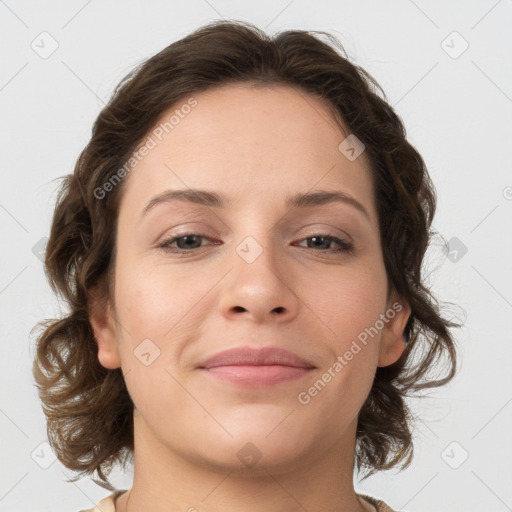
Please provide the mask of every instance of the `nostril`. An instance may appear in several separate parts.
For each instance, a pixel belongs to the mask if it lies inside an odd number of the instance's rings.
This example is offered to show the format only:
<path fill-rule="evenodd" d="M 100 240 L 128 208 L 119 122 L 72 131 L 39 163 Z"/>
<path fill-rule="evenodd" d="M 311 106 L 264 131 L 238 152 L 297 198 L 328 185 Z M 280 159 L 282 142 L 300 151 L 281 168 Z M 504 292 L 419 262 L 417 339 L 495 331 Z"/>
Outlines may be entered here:
<path fill-rule="evenodd" d="M 279 313 L 283 312 L 284 308 L 282 307 L 277 307 L 273 309 L 274 312 Z"/>

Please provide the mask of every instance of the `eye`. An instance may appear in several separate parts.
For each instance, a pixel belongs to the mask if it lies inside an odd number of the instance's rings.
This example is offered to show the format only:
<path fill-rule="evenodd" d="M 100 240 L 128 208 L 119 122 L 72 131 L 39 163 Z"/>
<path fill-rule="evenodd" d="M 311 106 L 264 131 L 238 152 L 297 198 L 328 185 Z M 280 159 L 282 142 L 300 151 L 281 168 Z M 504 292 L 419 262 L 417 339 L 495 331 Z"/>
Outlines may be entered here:
<path fill-rule="evenodd" d="M 324 251 L 319 252 L 332 252 L 337 253 L 344 252 L 351 253 L 354 249 L 353 244 L 345 240 L 326 234 L 315 234 L 314 236 L 308 237 L 304 239 L 307 243 L 307 248 L 326 249 L 328 250 Z M 334 242 L 339 246 L 333 249 L 325 246 L 330 246 Z M 307 242 L 311 241 L 311 243 Z"/>
<path fill-rule="evenodd" d="M 179 236 L 170 238 L 160 243 L 158 247 L 167 252 L 181 254 L 190 254 L 203 246 L 201 242 L 204 239 L 212 241 L 212 239 L 205 235 L 197 233 L 187 233 Z M 301 243 L 305 241 L 308 249 L 325 249 L 317 252 L 342 253 L 340 252 L 352 253 L 354 250 L 353 244 L 345 240 L 326 234 L 316 234 L 302 240 Z M 337 246 L 337 248 L 330 247 L 334 242 Z"/>
<path fill-rule="evenodd" d="M 187 233 L 182 235 L 165 240 L 157 246 L 167 252 L 180 253 L 190 253 L 195 250 L 201 247 L 200 239 L 205 239 L 212 240 L 205 235 L 197 233 Z M 178 246 L 174 246 L 175 242 Z"/>

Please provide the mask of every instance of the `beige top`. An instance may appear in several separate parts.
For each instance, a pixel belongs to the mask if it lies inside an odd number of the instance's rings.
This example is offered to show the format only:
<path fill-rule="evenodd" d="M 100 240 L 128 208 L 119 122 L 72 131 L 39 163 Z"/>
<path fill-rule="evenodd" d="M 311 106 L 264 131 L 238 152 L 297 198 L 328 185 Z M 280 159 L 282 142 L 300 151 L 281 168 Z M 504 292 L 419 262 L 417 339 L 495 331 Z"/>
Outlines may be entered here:
<path fill-rule="evenodd" d="M 371 496 L 356 493 L 363 505 L 367 508 L 368 512 L 398 512 L 400 511 L 395 511 L 384 502 Z M 116 512 L 115 499 L 127 490 L 117 490 L 115 492 L 98 502 L 94 508 L 78 511 L 81 512 Z"/>

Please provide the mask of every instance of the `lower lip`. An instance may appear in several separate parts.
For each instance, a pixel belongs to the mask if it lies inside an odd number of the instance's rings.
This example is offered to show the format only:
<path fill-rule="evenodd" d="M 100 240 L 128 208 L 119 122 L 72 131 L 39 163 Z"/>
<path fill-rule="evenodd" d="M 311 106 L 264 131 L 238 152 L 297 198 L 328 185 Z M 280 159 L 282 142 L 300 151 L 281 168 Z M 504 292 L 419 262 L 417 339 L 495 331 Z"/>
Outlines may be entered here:
<path fill-rule="evenodd" d="M 219 366 L 203 370 L 216 379 L 247 387 L 260 387 L 274 385 L 283 382 L 301 378 L 309 374 L 314 368 L 307 368 L 276 365 L 232 365 L 230 366 Z"/>

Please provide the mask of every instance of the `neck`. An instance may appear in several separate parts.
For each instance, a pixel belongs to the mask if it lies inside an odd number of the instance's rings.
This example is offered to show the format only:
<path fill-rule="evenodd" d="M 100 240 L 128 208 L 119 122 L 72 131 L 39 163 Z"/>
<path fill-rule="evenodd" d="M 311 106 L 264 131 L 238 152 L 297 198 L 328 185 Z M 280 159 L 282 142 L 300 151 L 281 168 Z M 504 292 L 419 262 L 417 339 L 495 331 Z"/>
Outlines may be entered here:
<path fill-rule="evenodd" d="M 322 454 L 306 454 L 300 459 L 294 459 L 280 465 L 265 465 L 263 459 L 251 468 L 207 464 L 202 460 L 194 460 L 163 446 L 151 433 L 140 417 L 136 415 L 134 426 L 135 433 L 134 474 L 133 485 L 129 492 L 120 496 L 116 502 L 116 512 L 139 512 L 150 509 L 154 512 L 166 512 L 170 510 L 180 510 L 190 512 L 238 512 L 242 510 L 246 512 L 291 512 L 309 510 L 360 512 L 372 510 L 358 499 L 353 488 L 353 470 L 356 421 L 348 428 L 336 445 Z"/>

